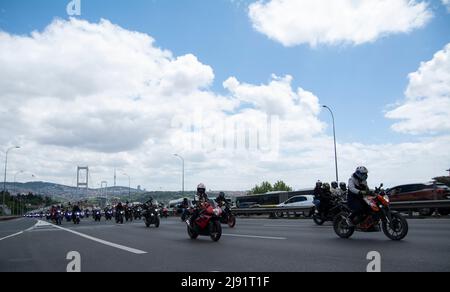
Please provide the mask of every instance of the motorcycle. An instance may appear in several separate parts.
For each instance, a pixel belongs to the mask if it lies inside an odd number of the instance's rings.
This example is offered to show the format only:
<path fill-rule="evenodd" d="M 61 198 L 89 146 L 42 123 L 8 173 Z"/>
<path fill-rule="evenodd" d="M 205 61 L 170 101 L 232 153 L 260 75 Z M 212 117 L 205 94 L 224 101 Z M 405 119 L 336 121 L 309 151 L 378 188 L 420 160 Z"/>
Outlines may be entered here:
<path fill-rule="evenodd" d="M 89 219 L 91 214 L 89 210 L 87 210 L 86 209 L 85 214 L 86 219 Z"/>
<path fill-rule="evenodd" d="M 113 215 L 113 211 L 111 210 L 107 210 L 105 213 L 105 218 L 107 221 L 112 220 Z"/>
<path fill-rule="evenodd" d="M 220 217 L 220 222 L 223 224 L 227 224 L 230 228 L 234 228 L 236 224 L 236 218 L 234 214 L 232 214 L 231 209 L 230 209 L 228 204 L 227 203 L 223 209 L 222 208 L 222 213 Z"/>
<path fill-rule="evenodd" d="M 53 220 L 52 221 L 57 225 L 62 225 L 62 212 L 59 210 L 55 212 L 53 216 Z"/>
<path fill-rule="evenodd" d="M 324 214 L 320 210 L 320 200 L 318 201 L 314 201 L 315 206 L 313 216 L 313 220 L 316 224 L 320 226 L 329 221 L 333 222 L 336 216 L 342 212 L 343 210 L 342 206 L 344 202 L 342 198 L 336 196 L 332 196 L 330 202 L 330 206 L 327 212 Z"/>
<path fill-rule="evenodd" d="M 382 189 L 383 185 L 382 183 L 379 188 L 376 188 L 375 192 L 368 196 L 364 199 L 370 208 L 370 212 L 362 222 L 355 227 L 349 226 L 347 219 L 351 212 L 347 205 L 342 205 L 345 210 L 336 217 L 334 221 L 334 231 L 339 237 L 347 239 L 353 235 L 355 231 L 364 232 L 380 232 L 380 225 L 383 232 L 388 238 L 395 241 L 399 241 L 405 238 L 408 233 L 408 224 L 405 218 L 401 214 L 390 209 L 390 201 L 384 190 Z"/>
<path fill-rule="evenodd" d="M 72 220 L 72 212 L 68 212 L 68 210 L 65 214 L 66 221 L 69 222 Z"/>
<path fill-rule="evenodd" d="M 210 236 L 211 239 L 216 242 L 220 240 L 222 233 L 222 229 L 220 221 L 220 217 L 222 213 L 222 209 L 219 207 L 215 207 L 208 202 L 204 202 L 202 207 L 200 211 L 199 216 L 193 221 L 190 219 L 186 221 L 187 225 L 187 230 L 188 234 L 191 239 L 197 239 L 199 235 L 206 236 Z"/>
<path fill-rule="evenodd" d="M 81 213 L 79 212 L 75 212 L 73 215 L 73 223 L 77 225 L 80 224 Z"/>
<path fill-rule="evenodd" d="M 93 216 L 96 223 L 97 221 L 100 222 L 101 220 L 101 212 L 100 210 L 96 210 L 93 212 Z"/>
<path fill-rule="evenodd" d="M 116 224 L 120 224 L 118 223 L 122 224 L 124 223 L 124 219 L 125 211 L 121 210 L 121 211 L 116 212 Z"/>
<path fill-rule="evenodd" d="M 160 222 L 159 211 L 157 207 L 153 205 L 148 206 L 144 207 L 145 209 L 143 213 L 144 218 L 146 227 L 150 227 L 150 225 L 155 225 L 156 228 L 159 228 L 160 224 Z"/>
<path fill-rule="evenodd" d="M 135 209 L 134 212 L 134 220 L 141 220 L 142 218 L 142 209 L 143 208 L 139 207 Z"/>
<path fill-rule="evenodd" d="M 161 217 L 166 218 L 168 218 L 169 214 L 169 212 L 168 208 L 164 207 L 161 209 Z"/>
<path fill-rule="evenodd" d="M 132 222 L 133 220 L 133 210 L 130 208 L 126 208 L 125 213 L 125 219 L 127 222 L 130 221 Z"/>

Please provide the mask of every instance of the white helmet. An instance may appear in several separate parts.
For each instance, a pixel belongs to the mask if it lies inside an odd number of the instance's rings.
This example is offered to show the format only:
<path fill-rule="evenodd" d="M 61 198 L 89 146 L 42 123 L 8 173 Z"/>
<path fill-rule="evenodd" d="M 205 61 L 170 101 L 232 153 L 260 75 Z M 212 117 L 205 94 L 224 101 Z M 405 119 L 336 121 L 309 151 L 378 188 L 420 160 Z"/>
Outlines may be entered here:
<path fill-rule="evenodd" d="M 200 183 L 197 187 L 197 189 L 205 189 L 206 191 L 206 186 L 202 183 Z"/>

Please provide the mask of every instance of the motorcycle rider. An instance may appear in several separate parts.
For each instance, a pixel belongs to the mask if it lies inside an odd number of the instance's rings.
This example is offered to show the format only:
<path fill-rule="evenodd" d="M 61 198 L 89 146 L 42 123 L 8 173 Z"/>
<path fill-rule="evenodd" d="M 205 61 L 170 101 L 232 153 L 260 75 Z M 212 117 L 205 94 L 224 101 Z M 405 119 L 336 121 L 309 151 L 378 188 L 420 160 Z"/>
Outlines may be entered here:
<path fill-rule="evenodd" d="M 322 185 L 322 186 L 319 199 L 320 200 L 319 213 L 325 216 L 327 215 L 330 208 L 331 202 L 332 191 L 331 190 L 330 184 L 326 183 Z"/>
<path fill-rule="evenodd" d="M 321 181 L 319 179 L 316 184 L 315 188 L 313 192 L 314 198 L 314 203 L 318 209 L 320 206 L 320 198 L 322 195 L 322 185 L 323 185 Z"/>
<path fill-rule="evenodd" d="M 208 198 L 206 192 L 206 186 L 202 183 L 200 183 L 197 187 L 197 193 L 196 195 L 197 199 L 193 214 L 192 214 L 191 218 L 186 221 L 188 224 L 192 224 L 198 218 L 200 214 L 203 209 L 203 204 L 208 201 Z"/>
<path fill-rule="evenodd" d="M 331 184 L 331 194 L 336 197 L 338 197 L 340 195 L 340 191 L 338 182 L 334 181 Z"/>
<path fill-rule="evenodd" d="M 347 187 L 346 183 L 342 182 L 339 184 L 339 188 L 340 196 L 343 200 L 346 200 L 347 198 Z"/>
<path fill-rule="evenodd" d="M 123 212 L 124 210 L 124 205 L 123 207 L 122 202 L 119 202 L 116 207 L 115 209 L 116 211 L 116 219 L 122 210 Z"/>
<path fill-rule="evenodd" d="M 72 219 L 73 221 L 76 217 L 76 213 L 78 212 L 81 213 L 81 210 L 77 203 L 73 206 L 72 211 Z"/>
<path fill-rule="evenodd" d="M 363 166 L 359 166 L 355 172 L 349 180 L 348 187 L 348 193 L 347 197 L 348 201 L 348 205 L 351 210 L 352 211 L 347 220 L 347 224 L 351 227 L 359 224 L 363 219 L 364 215 L 368 213 L 369 206 L 367 204 L 364 200 L 364 196 L 369 195 L 369 190 L 367 182 L 369 172 L 367 168 Z M 354 218 L 358 218 L 357 222 Z"/>
<path fill-rule="evenodd" d="M 220 192 L 218 196 L 215 200 L 216 202 L 220 207 L 228 205 L 228 203 L 225 197 L 225 193 L 224 192 Z"/>

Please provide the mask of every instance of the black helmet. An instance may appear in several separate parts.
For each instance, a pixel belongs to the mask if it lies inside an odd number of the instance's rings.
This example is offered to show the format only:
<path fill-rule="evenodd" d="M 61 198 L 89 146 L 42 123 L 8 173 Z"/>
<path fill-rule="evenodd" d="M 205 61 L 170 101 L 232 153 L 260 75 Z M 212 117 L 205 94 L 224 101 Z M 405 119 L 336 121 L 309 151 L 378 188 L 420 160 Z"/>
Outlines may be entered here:
<path fill-rule="evenodd" d="M 322 183 L 319 179 L 316 184 L 316 187 L 322 187 Z"/>
<path fill-rule="evenodd" d="M 331 187 L 335 189 L 338 188 L 338 183 L 335 181 L 331 183 Z"/>

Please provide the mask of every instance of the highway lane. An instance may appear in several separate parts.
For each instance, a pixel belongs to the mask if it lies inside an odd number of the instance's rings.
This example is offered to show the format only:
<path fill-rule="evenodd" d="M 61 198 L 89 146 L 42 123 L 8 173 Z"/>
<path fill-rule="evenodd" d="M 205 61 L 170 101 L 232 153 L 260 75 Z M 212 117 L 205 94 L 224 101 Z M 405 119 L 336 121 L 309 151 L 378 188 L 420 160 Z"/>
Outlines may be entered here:
<path fill-rule="evenodd" d="M 29 219 L 22 219 L 0 223 L 0 238 L 24 231 L 20 234 L 0 241 L 0 271 L 66 271 L 66 267 L 69 262 L 66 258 L 67 252 L 76 251 L 81 254 L 81 271 L 154 271 L 207 272 L 212 271 L 233 272 L 365 271 L 368 263 L 366 256 L 369 251 L 378 251 L 382 256 L 382 271 L 450 271 L 450 220 L 445 219 L 409 220 L 410 232 L 406 240 L 399 242 L 391 242 L 381 233 L 356 233 L 352 239 L 344 240 L 337 238 L 330 224 L 323 226 L 315 226 L 311 220 L 238 219 L 237 227 L 233 230 L 224 225 L 222 239 L 216 244 L 207 237 L 201 237 L 195 241 L 189 239 L 184 224 L 178 218 L 163 219 L 160 229 L 153 228 L 147 229 L 142 221 L 119 225 L 109 222 L 96 223 L 91 220 L 84 220 L 78 227 L 66 222 L 62 226 L 76 232 L 76 234 L 44 224 L 33 228 L 37 221 Z M 135 253 L 136 249 L 143 254 Z"/>

